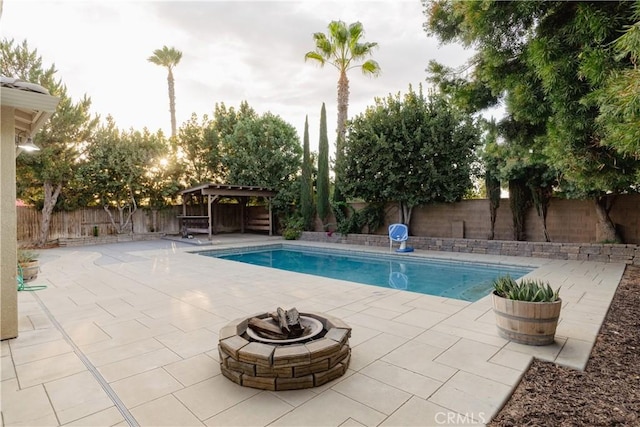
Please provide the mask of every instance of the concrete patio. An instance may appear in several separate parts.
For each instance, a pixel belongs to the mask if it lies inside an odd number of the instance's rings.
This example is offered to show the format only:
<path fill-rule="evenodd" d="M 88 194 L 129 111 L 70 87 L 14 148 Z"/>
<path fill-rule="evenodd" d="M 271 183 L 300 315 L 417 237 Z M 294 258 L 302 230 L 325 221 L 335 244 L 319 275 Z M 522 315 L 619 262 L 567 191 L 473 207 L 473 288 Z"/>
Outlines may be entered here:
<path fill-rule="evenodd" d="M 189 252 L 207 249 L 273 243 L 282 239 L 251 235 L 216 236 L 211 245 L 194 246 L 183 241 L 161 240 L 41 251 L 41 274 L 32 284 L 46 284 L 46 290 L 19 293 L 19 338 L 2 342 L 2 424 L 8 426 L 47 426 L 70 425 L 95 426 L 131 425 L 150 426 L 402 426 L 483 425 L 499 410 L 534 357 L 583 370 L 625 266 L 621 264 L 417 251 L 414 256 L 538 266 L 529 276 L 549 280 L 554 287 L 562 285 L 563 308 L 554 346 L 532 347 L 508 342 L 497 335 L 489 297 L 473 303 L 283 271 L 195 255 Z M 301 311 L 323 312 L 342 319 L 352 327 L 352 358 L 347 374 L 319 388 L 274 392 L 240 387 L 220 374 L 217 345 L 219 329 L 233 319 L 272 310 L 279 306 L 296 307 Z M 365 251 L 386 252 L 385 248 L 357 247 Z"/>

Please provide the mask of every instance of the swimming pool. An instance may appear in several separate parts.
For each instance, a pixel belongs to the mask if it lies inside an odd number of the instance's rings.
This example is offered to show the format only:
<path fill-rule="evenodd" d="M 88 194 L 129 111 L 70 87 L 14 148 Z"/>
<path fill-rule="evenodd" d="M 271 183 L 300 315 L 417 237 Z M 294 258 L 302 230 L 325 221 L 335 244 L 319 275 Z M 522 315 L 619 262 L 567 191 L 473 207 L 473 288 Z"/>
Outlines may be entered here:
<path fill-rule="evenodd" d="M 491 283 L 499 275 L 508 274 L 517 279 L 530 272 L 534 268 L 518 266 L 451 261 L 445 261 L 392 254 L 383 254 L 332 249 L 299 247 L 287 245 L 270 245 L 266 247 L 197 252 L 202 255 L 267 267 L 366 284 L 458 299 L 468 301 L 476 301 L 489 293 L 492 287 Z"/>

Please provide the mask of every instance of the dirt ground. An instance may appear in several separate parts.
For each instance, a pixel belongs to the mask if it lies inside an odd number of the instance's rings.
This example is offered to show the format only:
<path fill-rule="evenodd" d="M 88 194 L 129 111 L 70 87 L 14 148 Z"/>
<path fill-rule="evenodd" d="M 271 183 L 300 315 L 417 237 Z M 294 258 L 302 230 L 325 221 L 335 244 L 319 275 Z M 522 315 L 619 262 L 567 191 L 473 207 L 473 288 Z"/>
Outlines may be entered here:
<path fill-rule="evenodd" d="M 584 372 L 558 366 L 553 363 L 535 360 L 510 399 L 488 426 L 494 427 L 519 426 L 640 426 L 640 266 L 627 266 L 622 279 L 600 331 Z"/>

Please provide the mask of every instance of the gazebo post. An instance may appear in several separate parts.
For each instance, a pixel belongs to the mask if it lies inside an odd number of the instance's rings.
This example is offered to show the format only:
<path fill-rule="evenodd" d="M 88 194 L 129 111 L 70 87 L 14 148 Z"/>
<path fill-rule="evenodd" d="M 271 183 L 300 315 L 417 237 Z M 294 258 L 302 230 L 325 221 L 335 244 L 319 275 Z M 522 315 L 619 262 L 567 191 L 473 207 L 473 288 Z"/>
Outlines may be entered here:
<path fill-rule="evenodd" d="M 248 197 L 241 196 L 240 198 L 239 196 L 240 203 L 241 215 L 241 223 L 240 221 L 241 227 L 241 233 L 244 234 L 245 232 L 246 212 L 246 206 L 248 201 Z"/>
<path fill-rule="evenodd" d="M 211 195 L 207 195 L 207 215 L 209 218 L 207 222 L 207 227 L 209 235 L 209 240 L 211 240 L 211 236 L 212 236 L 211 232 L 211 228 L 213 223 L 213 219 L 212 221 L 213 216 L 211 210 Z"/>
<path fill-rule="evenodd" d="M 218 209 L 216 202 L 221 197 L 217 195 L 212 195 L 208 194 L 208 226 L 209 240 L 212 240 L 212 235 L 217 233 L 216 224 L 215 219 L 216 221 L 216 213 Z"/>

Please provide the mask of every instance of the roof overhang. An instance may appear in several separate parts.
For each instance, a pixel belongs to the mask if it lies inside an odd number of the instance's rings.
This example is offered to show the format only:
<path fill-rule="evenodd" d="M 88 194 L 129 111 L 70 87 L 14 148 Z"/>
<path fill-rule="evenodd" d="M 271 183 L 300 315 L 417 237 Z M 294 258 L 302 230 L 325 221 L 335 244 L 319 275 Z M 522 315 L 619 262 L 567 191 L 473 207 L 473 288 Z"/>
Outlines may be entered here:
<path fill-rule="evenodd" d="M 35 134 L 55 111 L 59 101 L 58 97 L 45 94 L 2 86 L 0 89 L 0 101 L 2 106 L 11 107 L 15 109 L 15 126 L 16 132 L 25 132 L 30 135 Z"/>
<path fill-rule="evenodd" d="M 246 196 L 267 197 L 272 197 L 276 195 L 276 191 L 266 187 L 233 185 L 209 183 L 196 186 L 181 191 L 178 193 L 182 195 L 191 194 L 195 194 L 210 195 L 232 197 Z"/>

